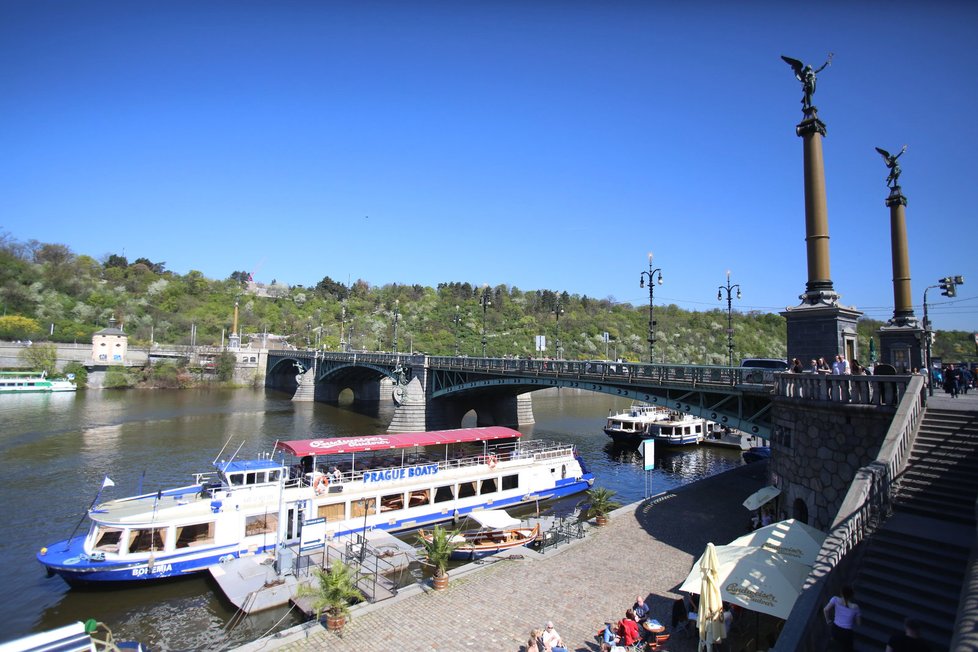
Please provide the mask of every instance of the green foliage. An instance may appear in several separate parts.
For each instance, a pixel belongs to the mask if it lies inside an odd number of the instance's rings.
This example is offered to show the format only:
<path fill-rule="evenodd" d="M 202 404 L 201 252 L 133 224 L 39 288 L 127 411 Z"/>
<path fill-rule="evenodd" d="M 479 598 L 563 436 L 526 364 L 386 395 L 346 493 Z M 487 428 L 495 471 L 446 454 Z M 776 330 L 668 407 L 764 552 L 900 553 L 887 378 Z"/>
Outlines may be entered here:
<path fill-rule="evenodd" d="M 182 387 L 189 383 L 189 379 L 184 366 L 171 361 L 163 361 L 153 365 L 147 370 L 144 382 L 154 387 L 174 389 Z"/>
<path fill-rule="evenodd" d="M 41 332 L 41 327 L 37 320 L 19 315 L 0 316 L 0 339 L 15 340 L 23 340 L 37 337 Z"/>
<path fill-rule="evenodd" d="M 22 362 L 32 370 L 42 371 L 51 377 L 57 373 L 57 349 L 56 345 L 49 343 L 39 343 L 26 346 L 19 352 L 19 357 Z"/>
<path fill-rule="evenodd" d="M 364 600 L 364 596 L 356 586 L 356 581 L 352 570 L 341 561 L 337 560 L 330 564 L 328 572 L 319 567 L 314 571 L 318 582 L 315 588 L 302 586 L 297 594 L 301 596 L 313 596 L 312 606 L 317 615 L 317 619 L 321 618 L 324 612 L 334 617 L 345 616 L 349 615 L 349 606 L 351 602 Z"/>
<path fill-rule="evenodd" d="M 136 378 L 132 377 L 125 367 L 118 366 L 111 366 L 106 371 L 103 386 L 110 389 L 122 389 L 134 387 L 136 384 Z"/>
<path fill-rule="evenodd" d="M 79 388 L 84 388 L 87 384 L 88 370 L 81 362 L 73 361 L 66 364 L 63 370 L 63 374 L 74 374 L 74 379 L 75 385 Z"/>
<path fill-rule="evenodd" d="M 226 382 L 232 380 L 237 360 L 235 354 L 225 351 L 216 356 L 216 371 L 219 381 Z"/>
<path fill-rule="evenodd" d="M 418 544 L 423 548 L 428 563 L 436 569 L 435 575 L 440 577 L 447 574 L 447 567 L 452 554 L 462 543 L 455 538 L 459 535 L 459 530 L 451 531 L 437 524 L 430 532 L 430 539 L 418 534 Z"/>
<path fill-rule="evenodd" d="M 612 499 L 617 492 L 603 487 L 596 487 L 587 491 L 589 502 L 587 508 L 583 510 L 581 515 L 583 519 L 606 516 L 612 511 L 622 505 Z"/>

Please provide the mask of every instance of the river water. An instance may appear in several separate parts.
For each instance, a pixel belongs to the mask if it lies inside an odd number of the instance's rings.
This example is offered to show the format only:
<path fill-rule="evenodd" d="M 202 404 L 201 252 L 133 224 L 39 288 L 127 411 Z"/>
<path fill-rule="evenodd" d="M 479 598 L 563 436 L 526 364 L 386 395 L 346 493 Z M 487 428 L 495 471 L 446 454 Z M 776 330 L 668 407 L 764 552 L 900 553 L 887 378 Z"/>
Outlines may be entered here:
<path fill-rule="evenodd" d="M 104 621 L 118 637 L 139 639 L 157 651 L 226 649 L 298 622 L 285 608 L 259 613 L 229 629 L 235 608 L 215 594 L 215 584 L 207 577 L 193 577 L 120 589 L 71 589 L 58 577 L 48 577 L 34 557 L 38 549 L 88 528 L 83 517 L 107 475 L 116 483 L 101 498 L 114 498 L 190 482 L 192 473 L 206 470 L 228 440 L 246 456 L 272 450 L 276 440 L 382 433 L 389 421 L 394 407 L 382 405 L 372 414 L 357 413 L 352 407 L 292 402 L 284 395 L 266 390 L 88 391 L 75 394 L 0 396 L 0 603 L 5 622 L 0 641 L 90 618 Z M 679 451 L 657 450 L 656 470 L 647 475 L 637 451 L 615 450 L 601 429 L 608 412 L 628 407 L 622 400 L 599 394 L 550 390 L 534 393 L 535 424 L 521 429 L 525 437 L 574 442 L 596 477 L 596 485 L 615 490 L 619 501 L 627 503 L 742 464 L 736 450 L 700 447 Z M 580 496 L 542 508 L 568 512 L 581 500 Z M 462 425 L 476 425 L 471 414 Z"/>

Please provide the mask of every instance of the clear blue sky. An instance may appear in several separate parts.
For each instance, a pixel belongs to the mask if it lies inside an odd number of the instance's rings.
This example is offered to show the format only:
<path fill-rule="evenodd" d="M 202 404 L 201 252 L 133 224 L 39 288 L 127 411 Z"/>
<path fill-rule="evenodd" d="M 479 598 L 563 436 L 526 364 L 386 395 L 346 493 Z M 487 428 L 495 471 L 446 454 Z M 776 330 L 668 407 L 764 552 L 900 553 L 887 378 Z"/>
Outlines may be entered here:
<path fill-rule="evenodd" d="M 801 88 L 781 54 L 819 65 L 833 52 L 833 65 L 820 74 L 815 101 L 829 132 L 824 142 L 833 282 L 843 301 L 883 321 L 893 313 L 886 168 L 873 146 L 895 151 L 908 143 L 902 164 L 915 309 L 919 319 L 924 288 L 951 273 L 967 277 L 954 303 L 930 290 L 931 316 L 938 329 L 978 330 L 978 224 L 975 212 L 978 145 L 978 2 L 859 2 L 451 1 L 99 1 L 2 0 L 0 9 L 0 228 L 19 239 L 62 243 L 97 258 L 113 252 L 162 262 L 180 274 L 195 268 L 213 279 L 252 269 L 258 281 L 314 285 L 321 279 L 431 285 L 454 280 L 554 290 L 640 304 L 649 297 L 637 284 L 651 250 L 665 277 L 655 303 L 711 310 L 727 269 L 744 292 L 738 310 L 778 311 L 797 303 L 806 281 L 802 145 L 793 128 L 801 118 Z"/>

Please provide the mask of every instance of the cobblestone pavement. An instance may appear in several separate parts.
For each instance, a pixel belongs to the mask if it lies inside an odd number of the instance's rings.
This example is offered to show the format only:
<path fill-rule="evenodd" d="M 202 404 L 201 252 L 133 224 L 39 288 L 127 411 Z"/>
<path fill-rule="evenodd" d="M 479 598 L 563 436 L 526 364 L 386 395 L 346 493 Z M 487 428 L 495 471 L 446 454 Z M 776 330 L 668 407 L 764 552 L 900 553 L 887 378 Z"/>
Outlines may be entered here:
<path fill-rule="evenodd" d="M 656 618 L 669 624 L 676 591 L 709 541 L 724 545 L 746 531 L 748 513 L 741 504 L 745 498 L 765 484 L 766 463 L 756 463 L 713 476 L 666 494 L 616 510 L 608 526 L 589 530 L 585 538 L 540 556 L 526 554 L 522 560 L 499 560 L 450 581 L 449 588 L 440 592 L 403 590 L 396 599 L 356 608 L 339 636 L 312 622 L 296 631 L 243 646 L 238 652 L 330 650 L 340 652 L 521 651 L 531 628 L 541 627 L 551 619 L 570 651 L 597 651 L 595 635 L 604 621 L 618 621 L 638 594 L 646 596 Z M 672 637 L 664 647 L 675 652 L 696 650 L 695 636 Z"/>

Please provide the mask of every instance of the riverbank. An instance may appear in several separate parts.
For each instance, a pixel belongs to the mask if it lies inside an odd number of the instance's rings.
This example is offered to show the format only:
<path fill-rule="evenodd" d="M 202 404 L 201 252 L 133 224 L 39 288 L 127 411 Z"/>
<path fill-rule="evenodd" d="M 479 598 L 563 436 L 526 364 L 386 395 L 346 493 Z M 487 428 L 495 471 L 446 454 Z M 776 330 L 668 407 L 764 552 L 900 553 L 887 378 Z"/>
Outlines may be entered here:
<path fill-rule="evenodd" d="M 591 529 L 585 538 L 543 555 L 526 554 L 520 560 L 504 560 L 485 565 L 475 572 L 453 575 L 447 591 L 437 592 L 416 585 L 403 590 L 396 598 L 381 603 L 354 607 L 351 619 L 340 635 L 328 632 L 318 623 L 308 623 L 239 648 L 236 652 L 328 650 L 358 652 L 429 652 L 433 650 L 520 650 L 530 630 L 552 620 L 569 650 L 595 650 L 594 635 L 604 621 L 618 621 L 639 594 L 646 598 L 656 618 L 669 624 L 677 589 L 709 541 L 723 545 L 745 532 L 748 515 L 741 502 L 766 483 L 766 463 L 762 462 L 727 471 L 614 511 L 608 527 Z M 696 650 L 695 637 L 670 639 L 669 650 Z"/>

